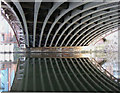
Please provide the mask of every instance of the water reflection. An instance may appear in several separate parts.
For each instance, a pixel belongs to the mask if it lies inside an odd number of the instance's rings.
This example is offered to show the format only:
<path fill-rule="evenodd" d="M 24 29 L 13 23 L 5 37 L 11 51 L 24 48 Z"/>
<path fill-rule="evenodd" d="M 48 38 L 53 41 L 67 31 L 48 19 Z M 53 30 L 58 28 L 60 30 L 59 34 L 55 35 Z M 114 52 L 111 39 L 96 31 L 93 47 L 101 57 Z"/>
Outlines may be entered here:
<path fill-rule="evenodd" d="M 111 53 L 95 53 L 95 60 L 104 68 L 114 76 L 114 77 L 119 78 L 120 78 L 120 62 L 118 60 L 118 52 L 113 52 Z"/>
<path fill-rule="evenodd" d="M 88 54 L 70 53 L 41 53 L 37 54 L 24 54 L 12 55 L 13 60 L 12 61 L 10 57 L 9 59 L 11 60 L 2 60 L 0 65 L 1 67 L 0 75 L 4 75 L 2 76 L 0 76 L 1 82 L 1 91 L 119 91 L 120 86 L 119 88 L 117 81 L 116 83 L 115 80 L 112 80 L 112 77 L 108 77 L 105 73 L 102 72 L 91 62 L 93 58 L 93 54 Z M 97 55 L 95 58 L 98 62 L 100 64 L 103 66 L 104 65 L 108 62 L 107 61 L 105 58 L 101 59 L 96 59 Z M 4 77 L 8 76 L 7 77 L 7 78 Z M 4 58 L 6 57 L 1 57 Z"/>
<path fill-rule="evenodd" d="M 12 54 L 0 54 L 0 92 L 5 91 L 10 91 L 12 84 L 14 79 L 17 66 L 17 60 L 14 59 L 14 55 Z"/>

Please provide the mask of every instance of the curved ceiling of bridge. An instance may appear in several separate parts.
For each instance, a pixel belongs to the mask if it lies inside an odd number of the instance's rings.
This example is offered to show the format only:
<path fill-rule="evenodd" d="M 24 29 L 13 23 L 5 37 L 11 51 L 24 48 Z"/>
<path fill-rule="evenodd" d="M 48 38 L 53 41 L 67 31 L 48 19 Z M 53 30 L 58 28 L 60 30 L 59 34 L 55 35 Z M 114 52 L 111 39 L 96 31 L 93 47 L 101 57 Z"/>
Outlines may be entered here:
<path fill-rule="evenodd" d="M 70 46 L 88 46 L 91 41 L 105 33 L 106 33 L 117 27 L 118 27 L 118 23 L 120 18 L 119 15 L 119 6 L 118 2 L 70 2 L 22 2 L 9 2 L 8 4 L 12 7 L 18 16 L 17 16 L 22 23 L 22 28 L 24 32 L 26 39 L 26 43 L 28 47 L 51 47 Z"/>

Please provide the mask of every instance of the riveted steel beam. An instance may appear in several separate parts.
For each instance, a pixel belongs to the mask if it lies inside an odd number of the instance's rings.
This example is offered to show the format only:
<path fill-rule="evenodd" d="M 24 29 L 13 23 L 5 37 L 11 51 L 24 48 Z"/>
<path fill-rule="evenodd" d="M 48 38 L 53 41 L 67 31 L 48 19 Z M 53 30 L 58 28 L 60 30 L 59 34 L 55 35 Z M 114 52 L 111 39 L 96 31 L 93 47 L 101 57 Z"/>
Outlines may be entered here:
<path fill-rule="evenodd" d="M 103 25 L 101 26 L 101 25 L 103 22 L 106 22 L 109 21 L 109 22 L 115 18 L 118 18 L 118 16 L 117 15 L 119 15 L 117 14 L 116 16 L 117 16 L 117 17 L 114 17 L 110 19 L 105 19 L 98 23 L 98 24 L 95 24 L 93 25 L 89 28 L 82 32 L 79 36 L 76 37 L 76 39 L 72 42 L 71 47 L 75 41 L 76 41 L 80 36 L 83 35 L 86 31 L 89 31 L 89 29 L 95 28 L 94 27 L 96 27 L 95 29 L 102 27 Z M 70 42 L 70 40 L 72 40 L 72 38 L 70 39 L 69 40 L 66 45 L 68 45 L 69 42 Z M 79 30 L 77 32 L 81 31 L 81 29 Z M 97 28 L 96 26 L 98 26 Z M 100 26 L 100 27 L 99 27 Z"/>
<path fill-rule="evenodd" d="M 84 40 L 85 41 L 81 43 L 84 45 L 85 45 L 91 41 L 92 39 L 96 38 L 97 35 L 97 37 L 102 35 L 106 33 L 112 29 L 117 27 L 118 26 L 118 22 L 115 23 L 109 27 L 103 30 L 101 30 L 97 33 L 93 34 L 89 40 L 88 38 Z M 87 39 L 88 39 L 88 40 L 87 41 Z"/>
<path fill-rule="evenodd" d="M 65 2 L 59 2 L 55 3 L 51 9 L 49 11 L 44 21 L 40 35 L 39 44 L 39 48 L 41 45 L 41 43 L 43 35 L 44 30 L 47 23 L 49 19 L 52 14 L 60 5 L 64 3 Z"/>
<path fill-rule="evenodd" d="M 84 10 L 80 10 L 73 12 L 75 11 L 73 11 L 71 16 L 66 19 L 65 20 L 60 26 L 55 33 L 52 40 L 50 44 L 51 47 L 52 45 L 52 44 L 57 34 L 60 30 L 65 24 L 66 22 L 78 15 L 84 13 L 82 12 L 88 11 L 88 10 L 93 8 L 97 6 L 100 6 L 101 4 L 100 2 L 99 4 L 91 7 L 85 8 Z M 61 34 L 58 38 L 56 43 L 55 46 L 56 47 L 59 41 L 62 36 L 66 31 L 66 30 L 78 21 L 75 21 L 83 18 L 81 17 L 77 17 L 79 18 L 75 18 L 77 19 L 75 20 L 64 29 Z M 102 5 L 103 5 L 103 4 L 102 3 Z M 79 23 L 78 22 L 78 24 L 79 24 Z"/>
<path fill-rule="evenodd" d="M 43 46 L 46 46 L 48 41 L 49 36 L 53 29 L 55 25 L 59 20 L 59 19 L 72 10 L 80 6 L 81 5 L 86 4 L 82 2 L 78 2 L 80 3 L 71 3 L 69 8 L 65 10 L 64 9 L 61 13 L 55 20 L 50 28 L 50 31 L 49 29 L 47 37 L 45 41 L 45 45 Z"/>
<path fill-rule="evenodd" d="M 85 36 L 90 37 L 88 36 L 94 32 L 95 34 L 95 31 L 99 31 L 99 28 L 101 30 L 102 28 L 102 30 L 106 28 L 106 27 L 110 27 L 109 26 L 113 21 L 113 23 L 117 21 L 118 21 L 118 17 L 115 17 L 115 18 L 109 21 L 104 25 L 102 23 L 102 25 L 97 27 L 94 29 L 90 31 L 88 32 L 90 33 L 87 33 L 77 44 L 76 42 L 76 47 L 77 45 L 78 44 L 82 41 L 84 41 L 85 38 L 84 37 L 87 37 Z M 117 22 L 117 24 L 118 24 L 118 23 Z M 81 44 L 80 43 L 80 45 L 81 45 Z"/>
<path fill-rule="evenodd" d="M 83 24 L 88 21 L 98 17 L 103 14 L 103 15 L 107 13 L 102 13 L 99 15 L 95 16 L 91 18 L 89 18 L 86 20 L 85 20 L 79 24 L 75 26 L 72 30 L 70 30 L 68 34 L 63 40 L 60 46 L 62 46 L 62 45 L 69 35 L 70 34 L 77 28 Z M 78 32 L 80 31 L 76 31 L 76 33 L 70 38 L 71 39 L 67 42 L 66 47 L 67 45 L 70 41 L 77 33 Z M 98 10 L 98 12 L 104 10 L 104 9 L 100 9 L 102 10 Z M 89 25 L 90 24 L 88 24 L 84 26 L 85 27 Z M 119 7 L 117 6 L 112 6 L 115 7 Z M 104 8 L 106 9 L 108 8 Z M 110 13 L 109 11 L 108 13 Z M 81 29 L 82 30 L 83 27 Z M 110 7 L 109 6 L 109 8 L 110 8 Z M 93 13 L 94 13 L 94 12 L 93 11 Z M 90 14 L 91 14 L 91 13 L 90 12 Z M 89 15 L 89 14 L 88 13 L 88 15 Z M 99 20 L 99 19 L 98 18 L 98 20 Z M 78 20 L 77 19 L 77 21 L 78 21 Z M 95 20 L 93 20 L 93 21 L 94 21 Z"/>
<path fill-rule="evenodd" d="M 34 19 L 33 32 L 33 47 L 35 47 L 35 43 L 36 31 L 37 22 L 38 14 L 40 8 L 41 2 L 43 0 L 40 0 L 40 2 L 35 2 L 34 9 Z"/>
<path fill-rule="evenodd" d="M 24 12 L 21 5 L 20 4 L 18 0 L 16 1 L 18 2 L 14 2 L 14 0 L 11 0 L 14 4 L 18 10 L 22 18 L 25 29 L 26 35 L 25 33 L 26 39 L 26 41 L 27 45 L 26 43 L 27 47 L 29 47 L 29 37 L 28 28 L 25 16 Z"/>

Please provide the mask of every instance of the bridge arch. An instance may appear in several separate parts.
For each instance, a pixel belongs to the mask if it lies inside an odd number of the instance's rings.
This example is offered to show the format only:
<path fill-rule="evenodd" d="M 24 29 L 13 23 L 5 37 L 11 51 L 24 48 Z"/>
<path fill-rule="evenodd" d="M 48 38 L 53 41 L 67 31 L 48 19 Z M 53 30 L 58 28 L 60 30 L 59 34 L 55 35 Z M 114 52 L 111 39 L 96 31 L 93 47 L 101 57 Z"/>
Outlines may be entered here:
<path fill-rule="evenodd" d="M 69 2 L 65 0 L 62 2 L 44 2 L 43 0 L 32 2 L 21 2 L 12 0 L 9 2 L 3 2 L 2 0 L 2 12 L 3 16 L 7 19 L 9 23 L 14 30 L 17 40 L 20 46 L 25 45 L 29 48 L 40 47 L 69 47 L 84 46 L 88 46 L 91 41 L 95 40 L 95 38 L 101 36 L 101 35 L 119 27 L 119 22 L 120 18 L 119 13 L 119 2 L 94 2 L 94 0 L 91 0 L 91 2 Z M 18 35 L 19 32 L 23 34 Z"/>

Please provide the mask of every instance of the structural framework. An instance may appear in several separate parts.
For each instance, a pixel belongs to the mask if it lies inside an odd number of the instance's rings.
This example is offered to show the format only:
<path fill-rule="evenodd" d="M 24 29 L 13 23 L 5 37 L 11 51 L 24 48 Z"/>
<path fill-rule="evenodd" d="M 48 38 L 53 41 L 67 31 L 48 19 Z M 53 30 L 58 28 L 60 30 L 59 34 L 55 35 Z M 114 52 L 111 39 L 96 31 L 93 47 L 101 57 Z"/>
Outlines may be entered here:
<path fill-rule="evenodd" d="M 36 2 L 33 0 L 35 2 L 18 2 L 21 0 L 8 0 L 8 2 L 4 2 L 6 0 L 2 1 L 2 10 L 1 10 L 4 17 L 6 18 L 13 29 L 17 38 L 18 43 L 22 48 L 25 44 L 26 47 L 53 47 L 82 46 L 87 46 L 93 41 L 100 36 L 114 29 L 119 27 L 120 17 L 119 13 L 120 11 L 119 4 L 118 0 L 117 2 L 113 1 L 100 2 L 96 2 L 93 0 L 86 2 L 71 2 L 66 0 L 62 0 L 62 2 L 46 2 L 41 0 L 37 0 Z"/>

